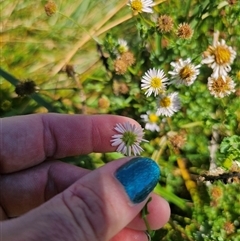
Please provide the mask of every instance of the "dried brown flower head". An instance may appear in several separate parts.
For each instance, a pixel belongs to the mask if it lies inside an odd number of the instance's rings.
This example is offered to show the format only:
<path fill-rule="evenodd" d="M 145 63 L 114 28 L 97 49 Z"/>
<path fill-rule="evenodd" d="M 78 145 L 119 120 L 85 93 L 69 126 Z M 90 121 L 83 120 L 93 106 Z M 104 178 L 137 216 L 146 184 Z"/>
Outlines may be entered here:
<path fill-rule="evenodd" d="M 44 7 L 45 11 L 48 16 L 51 16 L 56 13 L 57 9 L 56 3 L 52 1 L 48 1 L 45 5 Z"/>
<path fill-rule="evenodd" d="M 224 225 L 224 230 L 226 231 L 227 235 L 233 234 L 235 231 L 235 227 L 233 223 L 229 221 L 227 221 Z"/>
<path fill-rule="evenodd" d="M 237 0 L 228 0 L 229 5 L 235 5 L 237 2 Z"/>
<path fill-rule="evenodd" d="M 126 83 L 120 83 L 119 88 L 119 92 L 122 94 L 127 94 L 129 92 L 129 88 Z"/>
<path fill-rule="evenodd" d="M 110 105 L 110 102 L 108 98 L 106 97 L 101 97 L 98 101 L 98 107 L 102 109 L 108 109 Z"/>
<path fill-rule="evenodd" d="M 179 38 L 186 39 L 190 39 L 192 36 L 194 31 L 193 30 L 189 24 L 185 23 L 182 23 L 178 25 L 177 31 L 177 35 Z"/>
<path fill-rule="evenodd" d="M 173 20 L 170 16 L 166 15 L 162 15 L 158 18 L 157 23 L 157 27 L 160 32 L 165 33 L 170 32 L 172 30 L 173 26 Z"/>
<path fill-rule="evenodd" d="M 168 134 L 168 138 L 173 147 L 177 149 L 181 149 L 185 144 L 187 139 L 186 134 L 186 132 L 182 131 L 178 132 L 180 133 L 173 132 L 169 132 Z"/>
<path fill-rule="evenodd" d="M 238 97 L 240 97 L 240 88 L 237 88 L 235 92 L 235 95 Z"/>
<path fill-rule="evenodd" d="M 213 186 L 210 192 L 211 194 L 211 196 L 213 200 L 217 200 L 223 196 L 223 191 L 220 187 L 216 186 Z"/>
<path fill-rule="evenodd" d="M 32 80 L 27 80 L 23 82 L 22 82 L 17 85 L 15 89 L 15 93 L 19 96 L 21 96 L 21 97 L 26 95 L 30 95 L 36 92 L 36 85 L 34 81 Z"/>
<path fill-rule="evenodd" d="M 126 83 L 117 81 L 114 81 L 113 86 L 113 90 L 115 95 L 123 94 L 127 94 L 129 92 L 129 88 Z"/>
<path fill-rule="evenodd" d="M 116 59 L 114 63 L 114 69 L 116 73 L 116 74 L 121 75 L 125 74 L 127 70 L 127 66 L 128 67 L 125 61 L 124 61 L 120 58 L 118 59 Z"/>
<path fill-rule="evenodd" d="M 60 71 L 60 72 L 64 72 L 67 73 L 68 78 L 69 77 L 73 77 L 75 74 L 74 66 L 69 64 L 68 64 L 64 66 L 63 67 Z"/>
<path fill-rule="evenodd" d="M 132 66 L 135 62 L 136 61 L 134 56 L 132 52 L 128 51 L 126 52 L 124 52 L 121 56 L 122 61 L 124 61 L 128 66 Z"/>

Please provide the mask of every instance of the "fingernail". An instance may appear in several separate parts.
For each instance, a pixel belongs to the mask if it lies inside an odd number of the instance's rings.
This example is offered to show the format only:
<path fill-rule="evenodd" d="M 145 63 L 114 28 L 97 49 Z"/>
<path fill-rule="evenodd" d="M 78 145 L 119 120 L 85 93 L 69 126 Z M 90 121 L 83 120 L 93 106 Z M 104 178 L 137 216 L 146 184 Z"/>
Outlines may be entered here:
<path fill-rule="evenodd" d="M 158 165 L 152 159 L 140 157 L 136 157 L 119 168 L 117 170 L 115 174 L 116 177 L 120 182 L 123 186 L 130 199 L 134 203 L 139 203 L 146 199 L 149 194 L 154 188 L 157 184 L 159 180 L 160 176 L 160 169 Z"/>

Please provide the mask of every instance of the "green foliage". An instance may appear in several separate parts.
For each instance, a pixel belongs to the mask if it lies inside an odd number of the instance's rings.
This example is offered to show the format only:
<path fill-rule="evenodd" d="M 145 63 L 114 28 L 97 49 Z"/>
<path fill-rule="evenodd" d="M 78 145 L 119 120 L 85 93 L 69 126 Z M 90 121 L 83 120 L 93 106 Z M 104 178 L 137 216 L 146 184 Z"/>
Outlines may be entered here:
<path fill-rule="evenodd" d="M 229 169 L 232 167 L 233 161 L 237 161 L 239 164 L 237 165 L 240 165 L 240 136 L 234 135 L 233 136 L 227 137 L 225 137 L 222 141 L 220 145 L 219 152 L 219 165 Z"/>

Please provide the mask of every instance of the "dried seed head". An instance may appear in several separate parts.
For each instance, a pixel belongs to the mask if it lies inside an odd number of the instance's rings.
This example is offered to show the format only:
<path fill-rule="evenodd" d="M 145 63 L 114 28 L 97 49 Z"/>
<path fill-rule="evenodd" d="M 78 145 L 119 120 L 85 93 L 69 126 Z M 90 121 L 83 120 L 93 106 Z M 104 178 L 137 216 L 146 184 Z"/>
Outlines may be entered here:
<path fill-rule="evenodd" d="M 133 53 L 129 51 L 125 52 L 121 55 L 122 62 L 123 61 L 128 65 L 126 66 L 131 66 L 135 63 L 135 59 Z"/>
<path fill-rule="evenodd" d="M 50 1 L 47 2 L 44 7 L 46 13 L 49 17 L 56 13 L 57 9 L 56 3 L 50 0 Z"/>
<path fill-rule="evenodd" d="M 36 92 L 36 85 L 34 81 L 32 80 L 27 80 L 23 82 L 22 82 L 17 85 L 15 89 L 15 93 L 19 96 L 21 96 L 21 97 L 26 95 L 30 95 Z"/>
<path fill-rule="evenodd" d="M 237 0 L 228 0 L 229 5 L 235 5 L 237 2 Z"/>
<path fill-rule="evenodd" d="M 213 200 L 217 200 L 223 196 L 223 192 L 222 188 L 217 186 L 213 186 L 210 192 L 211 196 L 211 197 Z"/>
<path fill-rule="evenodd" d="M 108 98 L 106 97 L 101 97 L 98 101 L 98 107 L 102 109 L 108 109 L 110 105 L 110 102 Z"/>
<path fill-rule="evenodd" d="M 66 65 L 60 70 L 60 72 L 64 72 L 67 73 L 67 76 L 70 77 L 74 76 L 75 72 L 74 67 L 73 65 L 68 65 L 70 64 Z"/>
<path fill-rule="evenodd" d="M 157 26 L 158 30 L 163 33 L 166 33 L 171 31 L 173 27 L 173 20 L 170 16 L 166 15 L 161 15 L 158 19 Z"/>
<path fill-rule="evenodd" d="M 187 139 L 186 132 L 182 131 L 178 132 L 180 133 L 169 133 L 168 138 L 174 148 L 179 149 L 181 149 L 185 144 Z"/>
<path fill-rule="evenodd" d="M 121 75 L 125 74 L 127 70 L 127 66 L 128 67 L 125 61 L 124 61 L 120 58 L 118 59 L 116 59 L 114 63 L 114 67 L 116 74 Z"/>
<path fill-rule="evenodd" d="M 122 94 L 127 94 L 129 92 L 129 88 L 126 83 L 120 83 L 119 88 L 119 92 Z"/>
<path fill-rule="evenodd" d="M 235 231 L 235 226 L 232 222 L 228 221 L 224 224 L 224 227 L 223 227 L 227 234 L 228 235 L 233 234 Z"/>
<path fill-rule="evenodd" d="M 114 81 L 113 86 L 113 90 L 114 94 L 118 96 L 120 94 L 127 94 L 129 92 L 129 88 L 126 83 L 122 82 Z"/>
<path fill-rule="evenodd" d="M 235 95 L 238 97 L 240 97 L 240 88 L 238 88 L 237 90 L 236 88 Z M 240 123 L 239 122 L 239 124 L 240 124 Z"/>
<path fill-rule="evenodd" d="M 179 38 L 186 39 L 190 39 L 192 37 L 193 33 L 194 32 L 189 24 L 185 23 L 181 23 L 181 25 L 180 23 L 177 29 L 177 35 Z"/>

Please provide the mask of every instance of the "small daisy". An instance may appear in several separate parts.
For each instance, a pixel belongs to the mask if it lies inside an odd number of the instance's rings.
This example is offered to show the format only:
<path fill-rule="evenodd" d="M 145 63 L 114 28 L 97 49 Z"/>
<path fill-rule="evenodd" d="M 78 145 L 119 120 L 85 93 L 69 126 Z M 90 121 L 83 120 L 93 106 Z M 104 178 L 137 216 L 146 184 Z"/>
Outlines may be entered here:
<path fill-rule="evenodd" d="M 152 132 L 156 131 L 159 132 L 160 130 L 158 123 L 159 121 L 159 116 L 155 114 L 157 113 L 153 113 L 149 111 L 147 113 L 140 116 L 146 124 L 145 125 L 145 129 L 148 130 L 152 131 Z"/>
<path fill-rule="evenodd" d="M 176 82 L 177 85 L 182 84 L 189 86 L 194 83 L 194 82 L 199 74 L 199 69 L 201 65 L 194 66 L 196 65 L 191 64 L 191 59 L 189 58 L 185 60 L 179 59 L 178 61 L 170 63 L 174 70 L 168 72 Z"/>
<path fill-rule="evenodd" d="M 152 6 L 153 8 L 154 4 L 152 0 L 129 0 L 129 3 L 127 5 L 131 7 L 134 12 L 139 13 L 145 12 L 148 13 L 153 13 Z"/>
<path fill-rule="evenodd" d="M 153 68 L 153 69 L 148 70 L 144 75 L 141 80 L 141 89 L 147 89 L 145 93 L 147 97 L 149 97 L 153 92 L 155 97 L 156 96 L 165 92 L 168 80 L 163 71 L 158 69 Z"/>
<path fill-rule="evenodd" d="M 233 80 L 229 76 L 225 76 L 225 78 L 224 78 L 221 76 L 220 76 L 216 78 L 212 76 L 208 78 L 208 88 L 210 92 L 210 94 L 217 98 L 222 98 L 226 96 L 231 94 L 231 93 L 235 92 L 235 87 L 236 85 Z"/>
<path fill-rule="evenodd" d="M 111 141 L 110 140 L 112 146 L 117 146 L 117 152 L 120 152 L 125 155 L 129 156 L 132 154 L 135 156 L 140 154 L 143 150 L 140 146 L 141 141 L 149 142 L 147 140 L 143 139 L 143 137 L 144 133 L 142 128 L 136 126 L 129 123 L 130 122 L 127 122 L 123 123 L 117 123 L 114 129 L 115 130 L 120 134 L 117 134 L 113 135 Z"/>
<path fill-rule="evenodd" d="M 127 52 L 129 49 L 128 45 L 126 40 L 122 39 L 118 39 L 118 48 L 117 49 L 120 54 Z"/>
<path fill-rule="evenodd" d="M 234 51 L 232 47 L 227 45 L 226 44 L 225 40 L 222 39 L 220 42 L 216 40 L 213 42 L 213 46 L 209 46 L 207 50 L 203 53 L 203 58 L 201 63 L 206 64 L 213 69 L 213 73 L 212 75 L 215 79 L 219 76 L 223 76 L 224 79 L 228 74 L 228 73 L 231 69 L 230 64 L 232 64 L 236 56 L 236 51 Z"/>
<path fill-rule="evenodd" d="M 170 117 L 171 116 L 180 109 L 181 106 L 179 97 L 177 92 L 174 92 L 167 95 L 162 95 L 158 100 L 158 108 L 156 114 L 158 115 L 162 115 Z"/>

